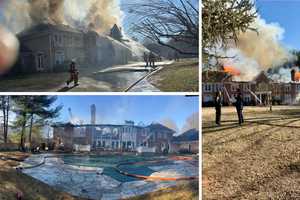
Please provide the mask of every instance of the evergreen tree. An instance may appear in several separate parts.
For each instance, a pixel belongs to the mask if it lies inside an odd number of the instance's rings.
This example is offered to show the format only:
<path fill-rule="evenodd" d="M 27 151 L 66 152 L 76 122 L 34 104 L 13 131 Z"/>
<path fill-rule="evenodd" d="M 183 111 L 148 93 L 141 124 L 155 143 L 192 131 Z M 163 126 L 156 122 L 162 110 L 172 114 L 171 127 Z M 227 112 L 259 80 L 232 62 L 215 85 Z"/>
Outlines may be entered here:
<path fill-rule="evenodd" d="M 54 102 L 57 100 L 57 96 L 14 96 L 13 98 L 15 106 L 14 111 L 17 115 L 17 119 L 14 125 L 21 127 L 20 147 L 24 152 L 25 148 L 25 132 L 28 123 L 29 129 L 29 135 L 28 140 L 29 138 L 30 149 L 31 145 L 32 129 L 34 124 L 44 125 L 47 121 L 57 117 L 62 107 L 60 106 L 53 106 Z"/>

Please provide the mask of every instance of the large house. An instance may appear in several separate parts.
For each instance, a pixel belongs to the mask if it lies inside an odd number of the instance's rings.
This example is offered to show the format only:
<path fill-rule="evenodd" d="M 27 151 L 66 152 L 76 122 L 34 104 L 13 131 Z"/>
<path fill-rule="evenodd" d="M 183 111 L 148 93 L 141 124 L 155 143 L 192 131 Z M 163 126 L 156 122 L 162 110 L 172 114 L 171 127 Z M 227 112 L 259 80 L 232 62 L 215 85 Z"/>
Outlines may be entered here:
<path fill-rule="evenodd" d="M 178 136 L 173 137 L 172 142 L 172 152 L 181 153 L 199 153 L 199 130 L 193 129 L 189 129 L 191 130 L 188 130 Z"/>
<path fill-rule="evenodd" d="M 30 73 L 31 72 L 42 72 L 65 71 L 72 60 L 75 60 L 81 66 L 104 66 L 116 64 L 127 64 L 132 58 L 132 52 L 129 46 L 109 36 L 99 34 L 93 31 L 85 32 L 81 30 L 75 29 L 65 25 L 59 24 L 54 25 L 49 23 L 42 23 L 34 26 L 18 34 L 18 37 L 21 45 L 19 59 L 14 72 Z M 115 32 L 115 28 L 113 28 L 111 32 Z"/>
<path fill-rule="evenodd" d="M 222 91 L 223 95 L 223 100 L 224 105 L 228 105 L 236 94 L 238 89 L 242 92 L 243 100 L 246 105 L 265 105 L 270 103 L 268 102 L 272 102 L 272 104 L 294 104 L 299 103 L 298 97 L 300 94 L 300 83 L 295 81 L 291 81 L 287 83 L 281 82 L 276 82 L 268 77 L 265 72 L 262 72 L 251 81 L 235 81 L 232 76 L 227 73 L 223 71 L 217 71 L 207 70 L 202 72 L 202 106 L 210 106 L 214 105 L 214 101 L 215 95 L 217 91 Z"/>
<path fill-rule="evenodd" d="M 53 138 L 57 148 L 63 148 L 66 150 L 74 150 L 83 149 L 89 151 L 103 150 L 124 151 L 136 151 L 141 148 L 151 149 L 155 152 L 161 153 L 162 152 L 168 152 L 171 146 L 171 142 L 174 131 L 160 124 L 152 124 L 145 127 L 136 125 L 131 121 L 126 121 L 124 125 L 106 124 L 97 124 L 75 125 L 70 123 L 64 124 L 58 124 L 53 126 Z"/>

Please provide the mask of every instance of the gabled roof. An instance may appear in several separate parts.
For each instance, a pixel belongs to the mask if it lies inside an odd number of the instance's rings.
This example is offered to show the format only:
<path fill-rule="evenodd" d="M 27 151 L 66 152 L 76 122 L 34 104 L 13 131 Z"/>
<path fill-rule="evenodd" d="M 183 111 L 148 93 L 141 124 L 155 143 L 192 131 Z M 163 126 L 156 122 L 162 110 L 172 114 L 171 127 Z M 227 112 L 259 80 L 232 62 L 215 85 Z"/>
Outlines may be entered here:
<path fill-rule="evenodd" d="M 232 81 L 232 76 L 225 72 L 221 71 L 220 71 L 207 70 L 202 72 L 202 81 L 205 82 L 217 82 Z"/>
<path fill-rule="evenodd" d="M 146 127 L 149 128 L 151 130 L 161 130 L 168 131 L 172 133 L 175 133 L 175 131 L 159 123 L 153 123 L 150 125 Z"/>
<path fill-rule="evenodd" d="M 268 75 L 264 72 L 266 71 L 261 71 L 254 79 L 254 81 L 259 82 L 259 83 L 262 82 L 269 83 L 273 81 L 267 76 Z"/>
<path fill-rule="evenodd" d="M 178 142 L 194 141 L 198 141 L 199 139 L 199 131 L 195 129 L 191 129 L 187 131 L 178 136 L 172 138 L 174 139 L 171 141 Z"/>
<path fill-rule="evenodd" d="M 120 32 L 121 34 L 121 31 L 119 27 L 115 24 L 114 25 L 111 30 L 112 34 L 114 32 L 119 34 Z"/>
<path fill-rule="evenodd" d="M 59 24 L 42 23 L 33 26 L 25 30 L 18 34 L 18 37 L 23 37 L 39 33 L 42 33 L 52 31 L 54 30 L 55 31 L 72 32 L 73 33 L 82 33 L 82 31 L 78 30 L 66 25 L 60 24 Z"/>

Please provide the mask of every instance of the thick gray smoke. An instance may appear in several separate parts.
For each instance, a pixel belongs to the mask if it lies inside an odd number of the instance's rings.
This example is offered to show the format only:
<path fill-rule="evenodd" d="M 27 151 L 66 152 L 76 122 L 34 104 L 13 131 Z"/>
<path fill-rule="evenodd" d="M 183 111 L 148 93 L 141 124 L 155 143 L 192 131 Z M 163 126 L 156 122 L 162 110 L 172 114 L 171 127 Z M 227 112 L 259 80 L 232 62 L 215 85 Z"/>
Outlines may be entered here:
<path fill-rule="evenodd" d="M 108 33 L 115 23 L 116 24 L 122 27 L 122 13 L 119 5 L 118 0 L 47 0 L 4 0 L 3 6 L 0 9 L 3 14 L 3 19 L 1 19 L 0 23 L 12 31 L 19 32 L 28 27 L 40 23 L 65 24 L 77 28 L 91 28 L 99 33 Z"/>
<path fill-rule="evenodd" d="M 120 25 L 121 23 L 120 18 L 121 20 L 121 12 L 119 7 L 116 1 L 112 0 L 95 0 L 91 3 L 89 11 L 85 19 L 86 22 L 89 27 L 99 33 L 103 33 L 108 31 L 115 24 Z"/>
<path fill-rule="evenodd" d="M 29 15 L 31 18 L 33 24 L 36 24 L 44 22 L 48 22 L 57 24 L 58 23 L 62 24 L 65 23 L 64 14 L 64 0 L 28 0 L 29 8 Z"/>
<path fill-rule="evenodd" d="M 232 45 L 232 48 L 226 51 L 225 55 L 234 58 L 232 59 L 224 59 L 220 61 L 225 65 L 231 66 L 240 71 L 242 74 L 238 77 L 234 77 L 238 80 L 242 80 L 247 81 L 251 80 L 262 71 L 266 71 L 270 68 L 277 67 L 290 60 L 293 60 L 294 58 L 288 50 L 281 43 L 282 37 L 283 39 L 284 30 L 279 24 L 275 23 L 266 23 L 266 21 L 259 16 L 254 22 L 251 27 L 256 28 L 257 32 L 249 30 L 245 32 L 239 34 L 237 44 Z"/>

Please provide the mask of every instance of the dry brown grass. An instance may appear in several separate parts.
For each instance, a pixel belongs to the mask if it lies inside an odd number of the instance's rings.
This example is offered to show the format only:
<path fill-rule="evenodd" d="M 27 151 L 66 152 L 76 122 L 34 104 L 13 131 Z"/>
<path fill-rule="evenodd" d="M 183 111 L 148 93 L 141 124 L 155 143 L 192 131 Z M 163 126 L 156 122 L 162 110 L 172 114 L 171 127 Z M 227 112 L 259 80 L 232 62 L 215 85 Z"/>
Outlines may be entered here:
<path fill-rule="evenodd" d="M 194 92 L 199 91 L 199 64 L 197 59 L 185 59 L 178 62 L 176 62 L 170 65 L 166 66 L 160 71 L 149 78 L 150 83 L 161 90 L 161 91 L 168 92 Z"/>
<path fill-rule="evenodd" d="M 198 180 L 196 181 L 187 181 L 180 184 L 174 187 L 167 188 L 154 192 L 139 196 L 131 198 L 126 199 L 129 200 L 198 200 L 199 198 L 199 191 L 198 193 L 199 185 Z"/>
<path fill-rule="evenodd" d="M 300 199 L 300 107 L 289 106 L 273 107 L 273 112 L 269 112 L 267 107 L 246 107 L 244 114 L 246 121 L 243 126 L 238 126 L 236 113 L 234 107 L 228 107 L 223 109 L 222 122 L 222 126 L 218 127 L 214 126 L 214 108 L 204 108 L 202 113 L 203 125 L 203 191 L 204 199 Z"/>

